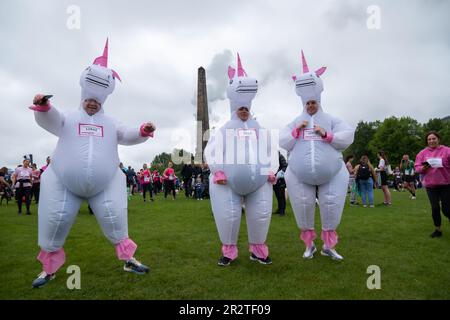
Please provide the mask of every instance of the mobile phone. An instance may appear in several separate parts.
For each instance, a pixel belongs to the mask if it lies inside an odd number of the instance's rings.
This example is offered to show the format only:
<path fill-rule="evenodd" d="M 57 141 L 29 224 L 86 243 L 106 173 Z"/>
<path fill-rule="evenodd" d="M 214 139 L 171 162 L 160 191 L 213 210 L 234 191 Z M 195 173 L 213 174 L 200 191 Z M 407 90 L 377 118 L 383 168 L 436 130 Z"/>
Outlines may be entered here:
<path fill-rule="evenodd" d="M 40 100 L 39 105 L 46 105 L 48 101 L 48 99 L 52 98 L 54 96 L 52 95 L 44 95 L 42 99 Z"/>
<path fill-rule="evenodd" d="M 426 162 L 422 162 L 422 165 L 425 166 L 430 166 L 430 164 L 429 163 L 425 161 Z"/>

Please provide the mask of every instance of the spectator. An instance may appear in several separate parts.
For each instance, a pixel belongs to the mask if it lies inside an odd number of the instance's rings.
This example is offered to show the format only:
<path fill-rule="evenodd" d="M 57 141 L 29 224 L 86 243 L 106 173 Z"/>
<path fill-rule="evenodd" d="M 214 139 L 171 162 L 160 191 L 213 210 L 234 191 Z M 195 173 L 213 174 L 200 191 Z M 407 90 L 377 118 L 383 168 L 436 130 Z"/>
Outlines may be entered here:
<path fill-rule="evenodd" d="M 404 154 L 402 159 L 400 163 L 400 167 L 399 167 L 403 174 L 402 173 L 404 184 L 404 188 L 406 188 L 411 194 L 411 199 L 416 199 L 415 180 L 415 174 L 414 165 L 415 167 L 414 161 L 410 160 L 408 154 Z"/>
<path fill-rule="evenodd" d="M 175 173 L 173 168 L 173 164 L 174 163 L 170 162 L 168 164 L 168 168 L 165 169 L 163 174 L 164 180 L 164 197 L 167 198 L 167 194 L 172 191 L 173 199 L 174 201 L 176 197 L 175 184 Z"/>
<path fill-rule="evenodd" d="M 349 180 L 350 200 L 350 205 L 357 205 L 356 198 L 356 188 L 357 190 L 356 184 L 356 180 L 355 171 L 353 167 L 352 162 L 354 159 L 354 155 L 350 155 L 345 158 L 345 162 L 347 169 L 349 172 Z"/>
<path fill-rule="evenodd" d="M 442 212 L 446 218 L 450 220 L 450 148 L 444 145 L 440 145 L 440 136 L 436 131 L 431 131 L 426 134 L 425 138 L 426 148 L 419 152 L 415 161 L 415 169 L 418 173 L 423 174 L 422 183 L 426 189 L 429 200 L 431 205 L 433 222 L 436 230 L 430 235 L 433 238 L 442 236 L 441 223 L 441 205 L 442 207 Z"/>
<path fill-rule="evenodd" d="M 35 200 L 36 205 L 37 204 L 39 203 L 40 183 L 41 170 L 39 169 L 37 169 L 37 167 L 35 163 L 33 163 L 32 166 L 32 175 L 31 173 L 32 179 L 32 185 L 30 201 L 33 196 Z"/>
<path fill-rule="evenodd" d="M 381 181 L 381 188 L 383 192 L 384 198 L 383 204 L 388 205 L 388 206 L 392 205 L 391 200 L 391 195 L 388 186 L 387 178 L 387 174 L 389 163 L 387 157 L 383 151 L 379 151 L 377 155 L 378 155 L 379 161 L 378 167 L 374 170 L 379 172 Z"/>
<path fill-rule="evenodd" d="M 361 194 L 362 201 L 363 207 L 367 207 L 367 199 L 368 197 L 369 207 L 374 208 L 374 181 L 376 184 L 377 176 L 374 169 L 367 156 L 363 155 L 360 160 L 360 163 L 355 167 L 354 171 L 358 188 Z"/>
<path fill-rule="evenodd" d="M 1 196 L 0 205 L 3 201 L 3 199 L 6 199 L 7 203 L 8 203 L 12 196 L 12 192 L 10 184 L 5 178 L 8 171 L 9 170 L 5 167 L 2 167 L 0 170 L 0 192 Z"/>
<path fill-rule="evenodd" d="M 399 167 L 396 167 L 393 174 L 394 176 L 394 191 L 397 191 L 402 192 L 403 190 L 403 183 L 402 174 Z"/>
<path fill-rule="evenodd" d="M 209 179 L 211 172 L 209 167 L 208 164 L 204 163 L 202 165 L 202 172 L 201 176 L 203 185 L 204 185 L 203 198 L 209 199 Z"/>
<path fill-rule="evenodd" d="M 47 168 L 50 164 L 51 163 L 51 159 L 50 156 L 47 156 L 46 161 L 46 165 L 45 165 L 40 169 L 41 171 L 42 174 Z"/>
<path fill-rule="evenodd" d="M 201 176 L 197 177 L 194 189 L 195 191 L 195 196 L 197 200 L 203 200 L 203 194 L 205 187 L 203 182 L 202 181 Z"/>
<path fill-rule="evenodd" d="M 30 216 L 30 198 L 32 183 L 31 185 L 32 174 L 32 170 L 29 166 L 30 163 L 28 159 L 23 159 L 23 166 L 16 168 L 13 177 L 13 183 L 16 189 L 16 196 L 18 207 L 18 214 L 22 214 L 22 204 L 25 199 L 26 210 L 26 214 Z"/>
<path fill-rule="evenodd" d="M 286 170 L 288 165 L 286 160 L 284 156 L 278 151 L 279 159 L 279 165 L 278 169 L 276 173 L 277 180 L 276 184 L 273 185 L 273 189 L 277 200 L 277 210 L 273 213 L 281 216 L 285 216 L 286 204 L 286 196 L 285 192 L 286 188 L 286 183 L 284 178 L 284 174 Z"/>
<path fill-rule="evenodd" d="M 154 202 L 153 195 L 153 190 L 151 173 L 147 166 L 148 165 L 144 163 L 141 178 L 142 185 L 143 199 L 145 203 L 146 201 L 146 194 L 147 190 L 149 192 L 150 200 Z"/>
<path fill-rule="evenodd" d="M 183 185 L 185 193 L 185 197 L 188 198 L 190 197 L 192 189 L 191 188 L 191 181 L 193 173 L 193 168 L 191 164 L 184 164 L 181 173 L 181 175 L 183 179 Z"/>

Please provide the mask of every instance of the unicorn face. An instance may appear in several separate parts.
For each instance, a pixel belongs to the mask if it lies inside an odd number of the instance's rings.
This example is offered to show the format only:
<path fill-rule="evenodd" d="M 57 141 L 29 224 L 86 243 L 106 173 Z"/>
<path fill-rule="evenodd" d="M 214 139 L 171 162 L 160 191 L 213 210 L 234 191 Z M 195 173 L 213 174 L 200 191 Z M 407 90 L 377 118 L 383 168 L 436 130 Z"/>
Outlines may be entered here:
<path fill-rule="evenodd" d="M 232 112 L 233 113 L 240 107 L 245 106 L 250 110 L 252 100 L 256 95 L 258 88 L 258 82 L 255 78 L 248 77 L 245 71 L 242 67 L 239 55 L 238 53 L 238 68 L 237 72 L 233 67 L 229 67 L 228 72 L 229 80 L 229 85 L 227 89 L 227 97 L 229 98 Z"/>
<path fill-rule="evenodd" d="M 107 68 L 100 66 L 96 65 L 92 65 L 84 70 L 80 78 L 80 85 L 82 89 L 86 94 L 83 100 L 86 99 L 91 98 L 96 100 L 102 104 L 108 95 L 114 91 L 115 85 L 115 78 L 111 70 Z"/>
<path fill-rule="evenodd" d="M 303 52 L 302 50 L 302 55 L 303 73 L 300 75 L 295 75 L 292 77 L 295 83 L 296 91 L 297 95 L 301 97 L 304 106 L 308 101 L 313 100 L 320 102 L 321 94 L 323 90 L 323 83 L 320 77 L 325 71 L 327 67 L 323 67 L 313 72 L 310 72 L 304 56 Z"/>
<path fill-rule="evenodd" d="M 114 70 L 107 68 L 108 50 L 108 39 L 102 56 L 96 58 L 91 66 L 86 68 L 81 75 L 80 80 L 80 85 L 82 89 L 82 102 L 86 99 L 96 99 L 102 106 L 108 95 L 114 91 L 116 78 L 120 80 L 120 78 Z"/>

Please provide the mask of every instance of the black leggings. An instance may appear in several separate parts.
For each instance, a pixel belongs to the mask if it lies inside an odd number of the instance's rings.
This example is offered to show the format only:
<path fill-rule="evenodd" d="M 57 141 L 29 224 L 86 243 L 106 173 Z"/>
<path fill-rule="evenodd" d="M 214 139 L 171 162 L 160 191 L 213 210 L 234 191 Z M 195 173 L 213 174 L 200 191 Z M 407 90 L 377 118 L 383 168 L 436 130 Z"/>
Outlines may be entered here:
<path fill-rule="evenodd" d="M 153 199 L 153 188 L 151 183 L 146 183 L 148 184 L 143 183 L 142 186 L 143 195 L 144 201 L 146 198 L 146 192 L 148 191 L 149 193 L 150 199 Z"/>
<path fill-rule="evenodd" d="M 39 201 L 40 187 L 40 183 L 33 183 L 31 190 L 31 196 L 34 197 L 36 205 Z M 31 197 L 30 200 L 31 202 Z"/>
<path fill-rule="evenodd" d="M 164 193 L 164 197 L 167 198 L 167 195 L 171 189 L 174 199 L 176 196 L 174 180 L 165 180 L 164 184 L 165 188 Z"/>
<path fill-rule="evenodd" d="M 442 206 L 442 212 L 444 216 L 450 219 L 450 185 L 443 185 L 431 188 L 426 188 L 427 194 L 429 198 L 432 210 L 432 216 L 434 224 L 437 228 L 441 226 L 441 217 L 440 210 L 441 212 L 440 202 Z"/>
<path fill-rule="evenodd" d="M 18 212 L 21 213 L 22 211 L 23 196 L 24 198 L 25 196 L 25 203 L 27 211 L 27 213 L 29 213 L 30 205 L 31 200 L 30 202 L 31 187 L 19 187 L 16 191 L 16 196 L 18 207 Z"/>

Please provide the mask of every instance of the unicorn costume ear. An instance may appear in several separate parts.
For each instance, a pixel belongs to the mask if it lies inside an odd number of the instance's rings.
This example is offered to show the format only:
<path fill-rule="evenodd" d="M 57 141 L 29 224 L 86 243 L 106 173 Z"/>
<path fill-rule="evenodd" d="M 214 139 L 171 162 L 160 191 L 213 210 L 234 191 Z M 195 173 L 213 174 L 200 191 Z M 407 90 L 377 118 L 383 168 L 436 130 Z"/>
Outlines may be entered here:
<path fill-rule="evenodd" d="M 248 77 L 244 69 L 243 69 L 239 54 L 237 54 L 237 70 L 230 66 L 228 68 L 229 85 L 227 89 L 227 96 L 230 101 L 230 105 L 231 113 L 232 117 L 239 108 L 245 106 L 250 110 L 252 101 L 256 94 L 258 89 L 258 83 L 256 79 Z"/>
<path fill-rule="evenodd" d="M 121 80 L 117 72 L 107 67 L 108 59 L 108 38 L 107 40 L 102 55 L 98 57 L 94 60 L 92 65 L 86 68 L 81 75 L 80 80 L 80 85 L 82 89 L 81 94 L 81 101 L 88 99 L 96 99 L 102 106 L 108 95 L 114 91 L 115 85 L 115 79 Z"/>
<path fill-rule="evenodd" d="M 325 71 L 327 67 L 322 67 L 317 70 L 313 72 L 310 72 L 302 49 L 301 53 L 302 67 L 303 74 L 299 75 L 295 75 L 292 77 L 295 83 L 297 95 L 301 97 L 304 107 L 308 101 L 313 100 L 320 102 L 321 98 L 321 94 L 323 90 L 323 83 L 320 77 Z"/>

